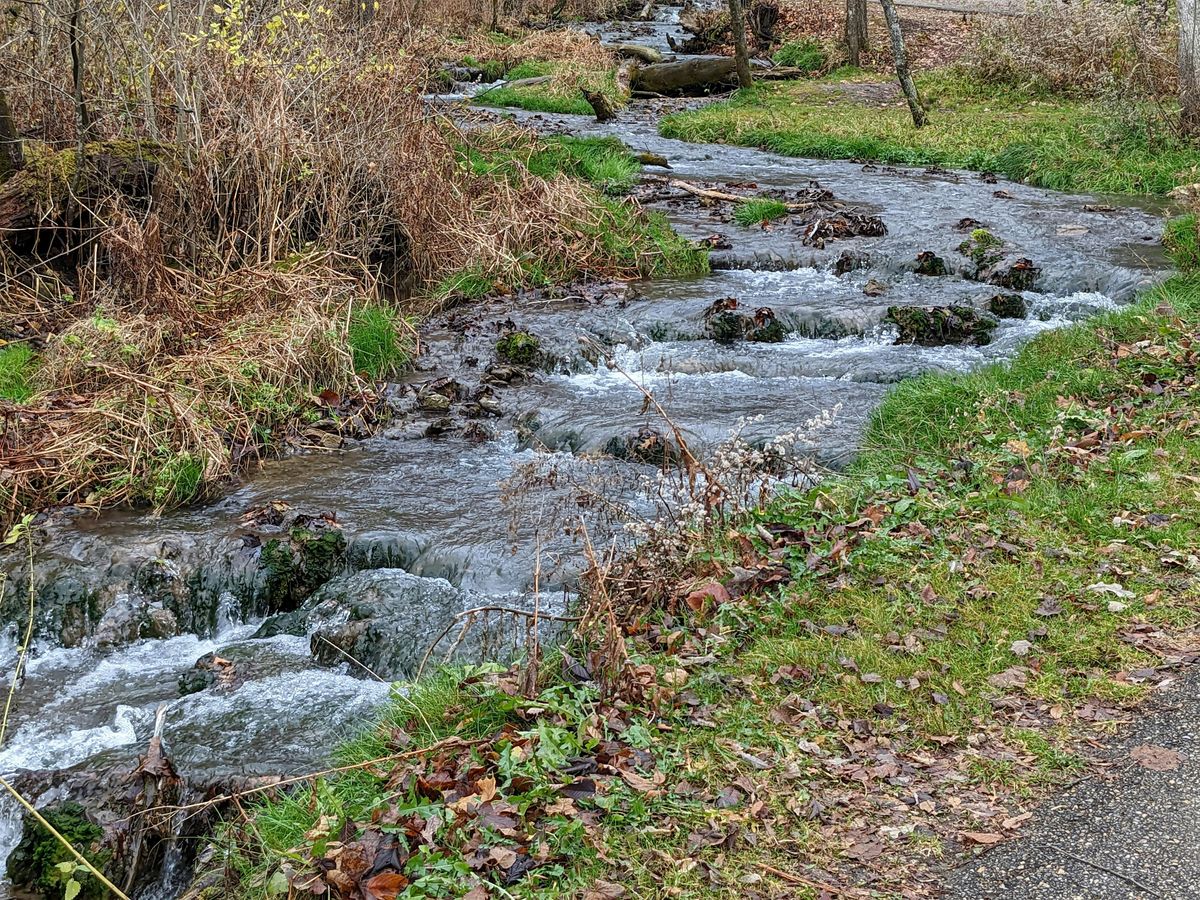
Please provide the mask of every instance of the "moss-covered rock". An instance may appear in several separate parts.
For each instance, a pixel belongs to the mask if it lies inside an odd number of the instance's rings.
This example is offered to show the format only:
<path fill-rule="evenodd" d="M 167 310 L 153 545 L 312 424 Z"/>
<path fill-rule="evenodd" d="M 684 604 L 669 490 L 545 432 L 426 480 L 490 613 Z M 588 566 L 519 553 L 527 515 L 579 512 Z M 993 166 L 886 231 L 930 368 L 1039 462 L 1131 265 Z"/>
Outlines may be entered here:
<path fill-rule="evenodd" d="M 930 277 L 939 277 L 948 275 L 948 269 L 945 260 L 931 251 L 925 251 L 917 254 L 915 271 L 919 275 Z"/>
<path fill-rule="evenodd" d="M 72 873 L 59 870 L 59 864 L 75 862 L 69 851 L 32 816 L 25 816 L 21 840 L 7 861 L 7 877 L 18 887 L 37 892 L 46 897 L 62 897 L 67 880 L 73 876 L 83 887 L 78 897 L 87 899 L 108 897 L 109 893 L 95 877 L 83 872 Z M 111 852 L 101 849 L 104 829 L 89 818 L 85 809 L 79 803 L 65 802 L 39 811 L 51 826 L 101 870 L 111 861 Z"/>
<path fill-rule="evenodd" d="M 664 468 L 675 465 L 679 462 L 681 456 L 678 446 L 658 430 L 644 425 L 637 432 L 622 436 L 615 436 L 608 441 L 604 449 L 606 454 L 614 458 L 634 462 L 639 462 Z"/>
<path fill-rule="evenodd" d="M 527 331 L 515 331 L 504 336 L 497 341 L 495 347 L 498 360 L 516 366 L 527 369 L 539 368 L 545 362 L 539 338 Z"/>
<path fill-rule="evenodd" d="M 985 269 L 999 262 L 1003 257 L 1004 241 L 994 235 L 985 228 L 976 228 L 967 239 L 958 246 L 958 252 L 967 257 L 973 262 L 977 271 Z"/>
<path fill-rule="evenodd" d="M 785 339 L 787 332 L 770 307 L 762 307 L 750 312 L 733 297 L 715 302 L 704 315 L 705 335 L 717 343 L 730 344 L 740 340 L 768 343 L 778 343 Z"/>
<path fill-rule="evenodd" d="M 1028 307 L 1023 295 L 1012 293 L 1000 293 L 988 299 L 988 310 L 994 316 L 1001 319 L 1025 319 L 1028 314 Z"/>
<path fill-rule="evenodd" d="M 263 578 L 262 594 L 268 612 L 288 611 L 294 609 L 318 588 L 345 568 L 346 540 L 340 528 L 333 522 L 321 517 L 300 517 L 289 529 L 286 537 L 273 538 L 263 546 L 258 564 Z"/>
<path fill-rule="evenodd" d="M 973 308 L 962 306 L 938 307 L 893 306 L 888 309 L 886 319 L 896 325 L 899 331 L 897 343 L 912 343 L 925 346 L 962 345 L 983 345 L 990 342 L 992 332 L 997 324 L 995 320 Z"/>

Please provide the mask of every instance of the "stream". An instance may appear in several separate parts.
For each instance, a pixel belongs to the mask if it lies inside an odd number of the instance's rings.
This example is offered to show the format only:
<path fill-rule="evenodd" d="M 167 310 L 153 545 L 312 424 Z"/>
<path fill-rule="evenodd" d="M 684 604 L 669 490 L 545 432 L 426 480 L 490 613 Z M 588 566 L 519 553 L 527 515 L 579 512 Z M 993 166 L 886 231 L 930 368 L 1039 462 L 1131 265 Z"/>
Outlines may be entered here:
<path fill-rule="evenodd" d="M 563 530 L 583 486 L 610 492 L 636 513 L 653 509 L 640 486 L 655 467 L 619 451 L 664 424 L 644 408 L 641 386 L 651 390 L 693 447 L 703 454 L 740 427 L 752 443 L 800 429 L 821 411 L 837 411 L 810 451 L 820 463 L 837 468 L 854 455 L 871 412 L 895 382 L 928 371 L 966 371 L 1009 356 L 1034 335 L 1114 308 L 1165 274 L 1159 206 L 1061 194 L 962 173 L 786 158 L 737 147 L 687 144 L 658 137 L 652 102 L 636 103 L 611 125 L 580 117 L 517 113 L 514 118 L 543 132 L 610 136 L 669 160 L 671 172 L 650 173 L 638 193 L 645 206 L 664 212 L 682 235 L 715 243 L 711 276 L 599 287 L 569 294 L 542 291 L 452 311 L 427 324 L 420 368 L 390 393 L 396 424 L 337 452 L 277 459 L 219 501 L 158 516 L 134 511 L 52 516 L 39 539 L 31 575 L 19 546 L 0 558 L 17 596 L 32 582 L 38 603 L 38 638 L 0 756 L 0 772 L 25 786 L 39 806 L 75 794 L 90 773 L 133 769 L 165 704 L 163 740 L 178 770 L 191 784 L 218 784 L 232 776 L 287 775 L 322 767 L 338 737 L 360 726 L 391 692 L 386 679 L 410 674 L 427 645 L 465 610 L 490 605 L 530 609 L 555 611 L 568 603 L 579 540 Z M 986 346 L 897 344 L 889 306 L 978 306 L 999 289 L 963 276 L 964 218 L 984 226 L 1041 269 L 1023 319 L 1001 319 Z M 712 186 L 753 182 L 757 191 L 804 192 L 818 184 L 848 208 L 883 219 L 886 235 L 811 242 L 801 226 L 741 227 L 728 220 L 728 204 L 709 206 L 671 186 L 667 177 Z M 788 333 L 779 343 L 717 342 L 707 337 L 706 311 L 728 297 L 772 312 Z M 543 366 L 533 378 L 517 378 L 493 362 L 497 338 L 516 329 L 538 336 Z M 605 41 L 633 41 L 665 49 L 679 9 L 661 6 L 657 22 L 594 26 Z M 525 626 L 495 621 L 491 634 L 461 648 L 477 656 L 504 656 Z M 349 637 L 370 644 L 385 681 L 364 673 L 362 663 L 320 650 Z M 17 806 L 0 797 L 0 860 L 6 858 L 21 834 Z M 187 872 L 169 868 L 138 896 L 174 898 Z M 913 260 L 927 250 L 953 264 L 945 277 L 918 276 Z M 12 672 L 22 618 L 0 637 L 0 671 Z M 290 547 L 292 570 L 265 564 L 281 546 Z M 353 608 L 364 597 L 384 613 Z"/>

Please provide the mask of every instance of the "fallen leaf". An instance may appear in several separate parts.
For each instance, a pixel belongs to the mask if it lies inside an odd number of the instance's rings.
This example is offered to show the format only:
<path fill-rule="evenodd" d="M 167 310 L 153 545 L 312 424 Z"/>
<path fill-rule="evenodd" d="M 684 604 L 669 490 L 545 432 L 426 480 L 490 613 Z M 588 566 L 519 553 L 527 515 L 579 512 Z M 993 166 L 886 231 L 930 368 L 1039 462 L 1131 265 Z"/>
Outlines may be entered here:
<path fill-rule="evenodd" d="M 1183 759 L 1182 753 L 1160 746 L 1147 744 L 1136 747 L 1130 751 L 1130 756 L 1142 767 L 1149 770 L 1159 772 L 1173 771 L 1179 768 Z"/>
<path fill-rule="evenodd" d="M 618 900 L 626 895 L 626 889 L 621 885 L 607 881 L 597 879 L 589 889 L 584 893 L 584 900 Z"/>
<path fill-rule="evenodd" d="M 962 832 L 959 837 L 968 842 L 987 846 L 995 844 L 1003 840 L 1003 835 L 997 833 L 977 832 Z"/>
<path fill-rule="evenodd" d="M 1024 688 L 1027 683 L 1029 670 L 1022 666 L 1014 666 L 991 676 L 987 679 L 990 685 L 1002 688 Z"/>
<path fill-rule="evenodd" d="M 1010 650 L 1019 657 L 1023 657 L 1029 654 L 1033 647 L 1032 643 L 1026 640 L 1019 640 L 1012 643 Z"/>
<path fill-rule="evenodd" d="M 409 884 L 409 880 L 402 874 L 394 872 L 384 872 L 376 875 L 369 879 L 365 886 L 366 895 L 377 900 L 394 900 L 403 889 Z"/>

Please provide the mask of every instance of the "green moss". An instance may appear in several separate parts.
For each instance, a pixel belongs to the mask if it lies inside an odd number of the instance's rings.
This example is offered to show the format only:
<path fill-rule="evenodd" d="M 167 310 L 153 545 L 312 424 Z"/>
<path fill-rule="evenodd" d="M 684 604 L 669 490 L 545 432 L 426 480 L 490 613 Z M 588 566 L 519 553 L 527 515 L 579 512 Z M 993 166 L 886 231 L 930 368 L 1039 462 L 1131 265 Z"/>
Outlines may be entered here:
<path fill-rule="evenodd" d="M 980 228 L 973 231 L 967 240 L 963 241 L 957 248 L 958 252 L 972 260 L 977 270 L 981 270 L 994 264 L 1002 258 L 1002 254 L 997 251 L 1004 246 L 1004 241 L 996 237 L 988 230 Z"/>
<path fill-rule="evenodd" d="M 542 363 L 542 355 L 540 341 L 535 335 L 524 331 L 518 331 L 504 336 L 496 342 L 495 350 L 498 358 L 513 365 L 528 368 L 536 368 Z"/>
<path fill-rule="evenodd" d="M 37 355 L 23 343 L 0 347 L 0 399 L 13 401 L 19 403 L 25 401 L 32 393 L 31 383 L 37 364 Z"/>
<path fill-rule="evenodd" d="M 377 305 L 358 307 L 352 315 L 347 335 L 347 341 L 352 354 L 355 371 L 364 373 L 374 380 L 384 380 L 394 377 L 408 367 L 411 361 L 411 347 L 408 341 L 402 337 L 399 327 L 399 315 L 390 309 Z"/>
<path fill-rule="evenodd" d="M 762 148 L 790 156 L 865 159 L 904 165 L 937 165 L 993 172 L 1052 189 L 1137 194 L 1165 194 L 1179 183 L 1179 174 L 1200 165 L 1200 149 L 1165 130 L 1159 133 L 1121 121 L 1102 103 L 1047 96 L 1030 91 L 980 84 L 951 69 L 918 75 L 918 85 L 932 109 L 930 125 L 914 130 L 908 111 L 899 101 L 880 108 L 874 91 L 864 98 L 860 79 L 770 84 L 739 92 L 732 100 L 664 117 L 659 127 L 664 136 L 703 142 L 725 142 Z M 1144 121 L 1156 121 L 1153 111 L 1147 110 Z M 879 82 L 881 90 L 890 89 L 890 83 Z"/>
<path fill-rule="evenodd" d="M 24 821 L 22 839 L 7 862 L 7 875 L 15 885 L 35 890 L 47 897 L 62 896 L 68 879 L 73 878 L 81 884 L 80 898 L 95 900 L 109 896 L 107 889 L 91 875 L 68 866 L 77 861 L 37 820 L 28 815 Z M 40 810 L 46 821 L 91 862 L 102 870 L 112 860 L 111 852 L 98 850 L 104 834 L 103 829 L 87 817 L 86 811 L 79 803 L 68 802 Z"/>
<path fill-rule="evenodd" d="M 760 225 L 766 222 L 785 217 L 789 210 L 787 204 L 780 200 L 769 198 L 754 198 L 738 204 L 735 209 L 733 215 L 734 221 L 745 227 L 751 227 Z"/>
<path fill-rule="evenodd" d="M 341 529 L 330 526 L 313 528 L 297 526 L 291 528 L 286 538 L 273 538 L 262 547 L 259 560 L 259 571 L 263 580 L 262 595 L 265 601 L 265 611 L 269 613 L 293 611 L 318 588 L 344 569 L 347 544 Z"/>
<path fill-rule="evenodd" d="M 775 52 L 772 57 L 773 61 L 782 66 L 794 67 L 806 73 L 815 73 L 825 68 L 828 64 L 828 55 L 822 46 L 817 42 L 811 39 L 805 39 L 786 43 Z"/>

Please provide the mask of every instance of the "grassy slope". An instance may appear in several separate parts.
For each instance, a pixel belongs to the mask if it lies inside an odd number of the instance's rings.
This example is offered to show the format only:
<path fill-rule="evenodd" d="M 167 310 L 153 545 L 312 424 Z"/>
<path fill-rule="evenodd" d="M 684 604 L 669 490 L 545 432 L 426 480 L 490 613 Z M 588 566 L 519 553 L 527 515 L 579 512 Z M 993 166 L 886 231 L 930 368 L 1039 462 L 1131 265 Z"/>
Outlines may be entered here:
<path fill-rule="evenodd" d="M 1200 523 L 1194 336 L 1200 323 L 1200 280 L 1181 276 L 1121 313 L 1035 339 L 1014 362 L 967 376 L 934 375 L 903 384 L 884 402 L 869 432 L 869 447 L 851 471 L 812 492 L 781 498 L 744 529 L 749 543 L 709 535 L 702 576 L 771 557 L 789 567 L 791 584 L 731 602 L 702 617 L 667 619 L 653 613 L 625 639 L 653 701 L 616 708 L 600 703 L 594 685 L 572 683 L 556 660 L 546 665 L 538 702 L 514 700 L 511 681 L 445 673 L 415 686 L 378 728 L 342 749 L 349 762 L 394 752 L 394 729 L 403 728 L 415 747 L 451 735 L 494 738 L 474 751 L 502 797 L 530 819 L 530 852 L 544 844 L 547 862 L 492 896 L 559 896 L 601 877 L 624 885 L 630 896 L 735 896 L 753 887 L 764 896 L 815 897 L 803 881 L 843 883 L 870 875 L 884 896 L 974 834 L 1013 836 L 1023 803 L 1081 768 L 1081 740 L 1111 733 L 1125 708 L 1147 694 L 1175 634 L 1198 625 L 1193 534 Z M 444 801 L 403 788 L 383 790 L 383 776 L 356 774 L 263 806 L 235 858 L 254 896 L 281 853 L 302 860 L 314 839 L 303 836 L 324 814 L 331 829 L 385 810 L 448 813 Z M 473 829 L 469 803 L 455 830 L 447 829 L 409 865 L 408 897 L 458 895 L 480 874 L 494 880 L 504 874 L 491 862 L 472 870 L 464 841 L 504 848 L 525 836 Z M 597 777 L 598 793 L 560 804 L 566 759 L 595 755 L 601 736 L 652 753 L 637 777 Z"/>
<path fill-rule="evenodd" d="M 930 126 L 914 130 L 906 107 L 898 100 L 884 107 L 855 98 L 856 85 L 871 82 L 857 77 L 839 84 L 836 78 L 762 85 L 729 101 L 665 117 L 659 128 L 665 136 L 700 142 L 719 141 L 763 148 L 791 156 L 864 159 L 900 164 L 949 166 L 987 171 L 1052 189 L 1162 195 L 1178 184 L 1183 173 L 1200 163 L 1200 150 L 1168 136 L 1149 137 L 1143 126 L 1135 127 L 1119 120 L 1112 108 L 1093 102 L 1053 98 L 995 85 L 978 85 L 948 70 L 917 76 L 922 95 L 930 107 Z"/>

